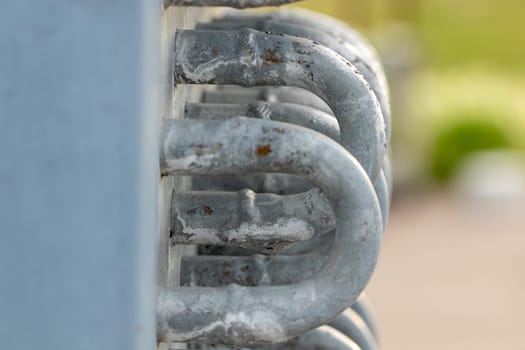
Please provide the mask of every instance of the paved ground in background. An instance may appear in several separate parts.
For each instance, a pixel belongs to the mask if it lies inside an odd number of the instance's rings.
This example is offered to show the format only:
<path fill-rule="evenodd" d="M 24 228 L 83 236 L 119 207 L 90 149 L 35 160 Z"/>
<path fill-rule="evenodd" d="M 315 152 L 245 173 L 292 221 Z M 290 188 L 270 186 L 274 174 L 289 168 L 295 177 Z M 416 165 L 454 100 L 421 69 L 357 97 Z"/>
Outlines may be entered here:
<path fill-rule="evenodd" d="M 445 350 L 525 349 L 525 200 L 508 200 L 464 199 L 451 196 L 430 196 L 422 197 L 401 198 L 394 204 L 379 264 L 368 291 L 374 305 L 380 331 L 383 350 Z"/>

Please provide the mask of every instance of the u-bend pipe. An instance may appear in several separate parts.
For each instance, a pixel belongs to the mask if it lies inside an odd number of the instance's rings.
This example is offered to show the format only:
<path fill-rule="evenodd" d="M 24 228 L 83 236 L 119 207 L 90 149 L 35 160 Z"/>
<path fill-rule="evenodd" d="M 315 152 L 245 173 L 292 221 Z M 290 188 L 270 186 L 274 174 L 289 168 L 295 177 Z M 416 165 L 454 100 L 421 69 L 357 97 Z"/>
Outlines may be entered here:
<path fill-rule="evenodd" d="M 316 350 L 320 349 L 327 350 L 362 350 L 357 343 L 335 328 L 328 326 L 322 326 L 299 336 L 284 343 L 276 344 L 262 345 L 250 347 L 250 350 L 293 350 L 297 349 L 306 350 Z"/>
<path fill-rule="evenodd" d="M 361 350 L 359 346 L 356 343 L 341 332 L 329 326 L 323 326 L 283 343 L 275 344 L 256 345 L 247 347 L 236 348 L 220 345 L 214 345 L 213 350 L 298 350 L 296 349 L 305 350 Z"/>
<path fill-rule="evenodd" d="M 280 196 L 273 194 L 257 194 L 251 191 L 243 190 L 238 193 L 197 191 L 175 194 L 172 203 L 173 244 L 197 244 L 234 245 L 246 248 L 255 248 L 261 252 L 273 254 L 279 253 L 291 243 L 309 239 L 316 235 L 328 232 L 335 228 L 335 217 L 327 199 L 317 188 L 306 192 L 292 195 Z M 335 140 L 340 140 L 339 127 L 332 116 L 314 109 L 294 104 L 286 104 L 259 102 L 243 105 L 188 103 L 185 108 L 185 117 L 192 120 L 213 119 L 223 120 L 238 115 L 246 115 L 253 118 L 290 122 L 318 131 Z M 387 220 L 389 201 L 388 189 L 383 172 L 374 185 L 382 211 L 383 223 Z M 210 274 L 215 269 L 211 267 Z"/>
<path fill-rule="evenodd" d="M 347 151 L 334 141 L 316 132 L 290 124 L 238 117 L 223 121 L 172 121 L 164 123 L 161 153 L 161 174 L 190 175 L 207 174 L 212 175 L 263 172 L 279 172 L 305 176 L 323 191 L 333 206 L 337 224 L 334 240 L 325 262 L 317 273 L 310 279 L 286 286 L 246 287 L 236 285 L 214 288 L 191 287 L 161 288 L 158 298 L 158 340 L 164 342 L 202 341 L 243 344 L 284 341 L 328 322 L 356 300 L 370 279 L 377 259 L 382 233 L 381 213 L 372 184 L 361 166 Z"/>
<path fill-rule="evenodd" d="M 303 25 L 328 34 L 342 43 L 348 43 L 357 48 L 357 52 L 362 56 L 364 61 L 368 63 L 377 75 L 382 85 L 388 93 L 388 85 L 376 51 L 360 33 L 345 23 L 330 16 L 309 10 L 298 8 L 292 9 L 282 9 L 264 14 L 256 13 L 241 13 L 236 12 L 217 19 L 215 21 L 239 22 L 249 23 L 259 19 L 265 18 L 280 22 Z"/>
<path fill-rule="evenodd" d="M 305 24 L 290 23 L 282 20 L 275 20 L 267 16 L 262 15 L 259 17 L 250 17 L 251 20 L 237 20 L 244 18 L 242 16 L 233 21 L 222 21 L 218 20 L 210 23 L 201 23 L 196 28 L 219 30 L 236 30 L 244 28 L 251 28 L 259 31 L 268 32 L 274 34 L 285 34 L 310 39 L 316 41 L 340 54 L 355 66 L 369 84 L 372 90 L 375 94 L 379 102 L 384 119 L 387 137 L 390 138 L 391 128 L 390 106 L 388 99 L 388 89 L 381 81 L 382 71 L 376 72 L 366 60 L 356 46 L 351 43 L 342 41 L 327 33 Z"/>
<path fill-rule="evenodd" d="M 378 346 L 377 341 L 367 324 L 353 308 L 348 308 L 333 321 L 329 325 L 344 334 L 354 341 L 363 350 L 377 350 Z"/>
<path fill-rule="evenodd" d="M 235 31 L 219 31 L 185 30 L 176 33 L 174 74 L 176 83 L 205 84 L 230 84 L 244 86 L 284 85 L 293 86 L 310 90 L 320 97 L 329 105 L 338 121 L 341 129 L 341 142 L 357 159 L 374 182 L 381 169 L 386 147 L 386 138 L 384 122 L 380 107 L 376 97 L 362 76 L 351 63 L 333 51 L 308 39 L 281 35 L 271 35 L 248 29 Z"/>

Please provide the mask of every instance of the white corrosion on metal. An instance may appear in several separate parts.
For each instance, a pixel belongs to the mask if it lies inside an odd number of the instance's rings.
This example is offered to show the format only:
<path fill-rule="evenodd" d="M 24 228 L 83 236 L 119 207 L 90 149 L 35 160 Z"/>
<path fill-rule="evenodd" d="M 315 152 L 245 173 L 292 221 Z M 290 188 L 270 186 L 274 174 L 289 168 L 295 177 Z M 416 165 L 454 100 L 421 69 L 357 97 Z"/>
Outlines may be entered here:
<path fill-rule="evenodd" d="M 247 238 L 254 237 L 250 239 L 257 239 L 258 236 L 267 240 L 277 239 L 281 241 L 286 240 L 295 241 L 309 239 L 316 233 L 312 226 L 296 218 L 280 218 L 277 222 L 272 224 L 260 223 L 242 223 L 238 228 L 225 231 L 224 233 L 228 238 L 229 241 L 239 242 L 246 241 Z"/>
<path fill-rule="evenodd" d="M 217 70 L 221 67 L 233 64 L 237 66 L 240 64 L 248 68 L 260 65 L 262 60 L 256 54 L 250 55 L 241 55 L 233 57 L 230 55 L 227 57 L 220 55 L 198 65 L 196 67 L 191 64 L 192 56 L 186 53 L 195 51 L 195 42 L 190 40 L 178 40 L 176 50 L 177 50 L 179 59 L 177 63 L 182 68 L 185 78 L 196 82 L 203 81 L 212 81 L 216 75 Z M 254 33 L 249 33 L 246 44 L 250 47 L 254 46 L 256 43 Z M 245 78 L 249 80 L 249 75 L 245 74 Z"/>
<path fill-rule="evenodd" d="M 237 228 L 223 231 L 221 235 L 225 238 L 220 240 L 218 230 L 195 226 L 188 225 L 181 215 L 178 208 L 176 207 L 177 219 L 182 226 L 182 233 L 189 236 L 187 241 L 197 244 L 202 244 L 221 245 L 225 243 L 241 243 L 248 242 L 259 239 L 269 241 L 273 239 L 281 241 L 293 241 L 306 240 L 312 238 L 315 233 L 315 229 L 309 224 L 296 218 L 280 218 L 274 223 L 270 224 L 262 222 L 243 222 Z"/>

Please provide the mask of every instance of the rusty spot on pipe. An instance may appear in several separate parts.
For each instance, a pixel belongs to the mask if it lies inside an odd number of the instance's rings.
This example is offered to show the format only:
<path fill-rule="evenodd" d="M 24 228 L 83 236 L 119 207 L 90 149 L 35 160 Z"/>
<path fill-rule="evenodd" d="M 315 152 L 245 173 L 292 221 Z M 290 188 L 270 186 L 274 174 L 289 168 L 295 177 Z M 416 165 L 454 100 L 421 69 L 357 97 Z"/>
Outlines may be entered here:
<path fill-rule="evenodd" d="M 278 57 L 277 52 L 278 54 L 278 49 L 267 49 L 262 57 L 263 60 L 268 63 L 281 63 L 281 59 Z"/>
<path fill-rule="evenodd" d="M 213 214 L 213 209 L 206 205 L 204 205 L 203 208 L 202 208 L 205 215 L 209 216 Z"/>
<path fill-rule="evenodd" d="M 270 153 L 272 152 L 271 146 L 268 144 L 266 145 L 261 145 L 257 146 L 256 153 L 257 156 L 260 157 L 265 157 Z"/>

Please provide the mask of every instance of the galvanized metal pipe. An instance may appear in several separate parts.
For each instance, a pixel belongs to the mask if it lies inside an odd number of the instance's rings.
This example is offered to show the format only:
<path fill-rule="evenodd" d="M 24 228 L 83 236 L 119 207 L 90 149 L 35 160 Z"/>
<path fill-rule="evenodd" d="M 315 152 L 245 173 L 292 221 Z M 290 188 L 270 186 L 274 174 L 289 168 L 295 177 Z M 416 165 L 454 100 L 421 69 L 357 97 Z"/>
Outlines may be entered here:
<path fill-rule="evenodd" d="M 215 89 L 207 89 L 203 91 L 201 101 L 207 103 L 224 103 L 243 104 L 249 101 L 257 101 L 255 100 L 278 103 L 293 103 L 302 105 L 307 107 L 311 107 L 324 112 L 332 114 L 333 113 L 329 106 L 318 96 L 307 90 L 292 87 L 282 86 L 268 86 L 252 88 L 246 87 L 218 85 Z"/>
<path fill-rule="evenodd" d="M 324 233 L 334 229 L 336 224 L 334 213 L 327 198 L 323 195 L 319 189 L 314 188 L 306 192 L 295 195 L 281 196 L 273 194 L 256 194 L 250 190 L 244 190 L 237 192 L 213 192 L 197 191 L 173 194 L 172 203 L 172 243 L 179 244 L 190 244 L 233 245 L 248 248 L 254 248 L 266 253 L 275 254 L 286 248 L 290 243 L 310 239 L 315 235 Z"/>
<path fill-rule="evenodd" d="M 357 344 L 339 331 L 329 326 L 322 326 L 288 341 L 284 343 L 260 345 L 254 345 L 246 347 L 232 347 L 220 345 L 201 345 L 196 349 L 217 350 L 298 350 L 296 349 L 305 350 L 361 350 Z"/>
<path fill-rule="evenodd" d="M 356 301 L 351 307 L 360 317 L 366 324 L 368 328 L 376 340 L 376 344 L 378 342 L 379 334 L 377 330 L 377 326 L 374 320 L 372 309 L 368 296 L 364 293 L 359 296 L 359 297 Z"/>
<path fill-rule="evenodd" d="M 317 250 L 300 255 L 279 255 L 270 257 L 262 255 L 234 256 L 218 255 L 214 256 L 200 255 L 183 257 L 181 268 L 181 285 L 187 286 L 210 287 L 219 287 L 234 284 L 247 287 L 264 286 L 282 286 L 300 282 L 311 278 L 321 267 L 326 260 L 331 244 L 326 244 Z"/>
<path fill-rule="evenodd" d="M 363 57 L 364 61 L 368 62 L 381 81 L 381 83 L 386 89 L 388 86 L 377 52 L 360 33 L 346 23 L 329 16 L 313 11 L 301 8 L 288 8 L 263 14 L 257 13 L 242 13 L 236 12 L 217 19 L 215 20 L 222 21 L 252 22 L 263 17 L 273 20 L 288 23 L 298 24 L 313 28 L 326 33 L 344 43 L 348 43 L 356 47 L 358 51 Z"/>
<path fill-rule="evenodd" d="M 165 7 L 174 6 L 196 6 L 203 7 L 201 6 L 220 7 L 230 7 L 240 9 L 260 7 L 267 6 L 280 6 L 291 3 L 296 2 L 302 0 L 164 0 Z"/>
<path fill-rule="evenodd" d="M 310 40 L 283 35 L 271 35 L 248 29 L 244 29 L 237 31 L 212 31 L 190 30 L 178 31 L 176 35 L 174 76 L 176 83 L 209 84 L 230 84 L 243 86 L 280 85 L 294 86 L 307 89 L 317 94 L 330 106 L 339 122 L 342 132 L 342 143 L 360 162 L 369 176 L 375 180 L 380 171 L 386 147 L 386 138 L 384 122 L 377 98 L 370 89 L 368 84 L 351 63 L 333 51 Z"/>
<path fill-rule="evenodd" d="M 174 216 L 172 220 L 174 224 L 172 242 L 178 244 L 198 244 L 231 245 L 254 249 L 260 253 L 269 254 L 282 253 L 292 242 L 305 241 L 313 236 L 331 232 L 335 227 L 335 218 L 328 201 L 324 195 L 314 188 L 308 192 L 296 195 L 282 196 L 267 194 L 256 194 L 250 191 L 243 191 L 237 194 L 225 192 L 193 192 L 174 195 L 173 210 Z M 240 257 L 202 255 L 198 256 L 184 257 L 181 269 L 181 283 L 186 283 L 198 279 L 201 286 L 218 286 L 221 282 L 234 283 L 246 286 L 253 286 L 263 283 L 274 285 L 296 283 L 309 278 L 319 269 L 326 259 L 325 255 L 316 251 L 323 244 L 316 241 L 307 241 L 301 250 L 313 251 L 312 254 L 297 255 L 292 259 L 287 258 L 289 254 L 268 259 L 257 256 Z M 384 232 L 389 212 L 389 196 L 385 177 L 383 172 L 374 187 L 381 207 Z M 253 222 L 253 212 L 259 213 L 261 221 Z M 332 237 L 325 237 L 322 241 L 331 241 Z M 242 197 L 252 197 L 248 201 Z"/>
<path fill-rule="evenodd" d="M 341 138 L 338 124 L 334 117 L 329 114 L 312 108 L 290 103 L 272 103 L 257 101 L 246 104 L 235 104 L 187 103 L 185 109 L 185 117 L 188 119 L 218 119 L 222 120 L 236 116 L 246 116 L 251 118 L 266 119 L 287 122 L 306 127 L 319 132 L 338 142 Z M 383 223 L 386 224 L 388 216 L 390 199 L 390 189 L 383 170 L 375 183 L 375 187 L 381 207 L 383 215 Z M 270 175 L 274 179 L 270 179 L 269 182 L 276 182 L 271 187 L 265 186 L 265 191 L 274 193 L 281 189 L 289 187 L 290 183 L 282 183 L 287 180 L 275 175 Z M 336 226 L 329 226 L 326 222 L 327 228 L 323 233 L 334 228 Z M 325 213 L 330 211 L 330 209 L 326 209 L 320 212 Z M 316 206 L 316 204 L 312 203 L 307 206 Z M 202 204 L 207 202 L 203 197 Z M 299 203 L 307 203 L 307 201 L 300 201 Z M 209 226 L 204 226 L 208 229 L 213 229 Z M 297 183 L 297 178 L 292 180 Z"/>
<path fill-rule="evenodd" d="M 363 350 L 377 350 L 378 346 L 377 341 L 365 322 L 353 308 L 348 308 L 333 321 L 329 325 L 344 334 L 354 341 Z"/>
<path fill-rule="evenodd" d="M 270 194 L 258 194 L 244 190 L 236 194 L 225 192 L 195 192 L 174 194 L 172 204 L 173 244 L 197 244 L 234 245 L 246 248 L 252 248 L 267 254 L 275 254 L 280 252 L 293 242 L 310 239 L 314 235 L 332 231 L 335 227 L 335 218 L 328 201 L 317 189 L 300 194 L 282 197 Z M 253 102 L 245 105 L 188 103 L 185 108 L 185 117 L 189 119 L 216 119 L 223 120 L 236 115 L 247 115 L 253 118 L 266 119 L 290 122 L 318 131 L 336 140 L 340 139 L 339 128 L 333 116 L 311 108 L 293 104 L 268 103 L 264 102 Z M 383 216 L 383 223 L 386 224 L 389 207 L 389 197 L 384 175 L 382 172 L 375 185 Z M 212 262 L 208 270 L 213 276 L 222 265 Z M 272 179 L 278 181 L 276 188 L 283 188 L 283 176 Z"/>
<path fill-rule="evenodd" d="M 378 100 L 383 114 L 387 137 L 390 138 L 391 130 L 391 126 L 390 107 L 388 99 L 388 88 L 382 84 L 380 77 L 384 74 L 381 72 L 375 72 L 358 48 L 351 43 L 339 40 L 330 34 L 305 24 L 290 23 L 282 20 L 274 20 L 263 15 L 259 17 L 251 17 L 248 21 L 242 16 L 227 20 L 199 24 L 196 28 L 218 30 L 238 30 L 244 28 L 251 28 L 257 30 L 274 34 L 285 34 L 310 39 L 316 41 L 340 54 L 354 65 L 370 85 Z M 239 21 L 239 18 L 244 20 Z"/>
<path fill-rule="evenodd" d="M 164 127 L 164 140 L 161 150 L 161 169 L 163 174 L 224 174 L 260 172 L 282 172 L 306 176 L 330 198 L 337 220 L 337 231 L 333 245 L 323 266 L 312 278 L 293 285 L 251 288 L 234 285 L 217 288 L 184 287 L 160 289 L 158 300 L 158 337 L 160 341 L 177 342 L 194 340 L 199 341 L 246 344 L 260 342 L 284 341 L 327 322 L 355 301 L 366 285 L 373 271 L 378 254 L 382 229 L 380 209 L 371 182 L 357 161 L 343 148 L 332 140 L 313 131 L 290 124 L 242 118 L 233 118 L 226 121 L 187 121 L 167 122 Z"/>
<path fill-rule="evenodd" d="M 233 245 L 246 248 L 252 248 L 267 254 L 275 254 L 281 252 L 294 242 L 307 240 L 335 229 L 336 223 L 335 216 L 328 200 L 318 189 L 314 188 L 309 191 L 293 195 L 257 194 L 250 190 L 244 190 L 237 192 L 217 192 L 199 191 L 185 192 L 174 194 L 172 200 L 172 244 Z M 388 189 L 384 175 L 382 173 L 376 182 L 375 189 L 381 209 L 384 226 L 388 218 L 389 206 Z M 221 266 L 212 264 L 210 271 Z"/>
<path fill-rule="evenodd" d="M 339 142 L 340 138 L 339 126 L 334 116 L 328 113 L 302 105 L 295 103 L 283 103 L 273 102 L 256 101 L 242 104 L 212 103 L 187 103 L 185 107 L 185 119 L 209 120 L 214 119 L 222 120 L 230 118 L 234 116 L 243 116 L 251 118 L 279 121 L 291 123 L 312 129 L 325 135 Z"/>
<path fill-rule="evenodd" d="M 329 326 L 322 326 L 301 335 L 284 343 L 254 346 L 250 347 L 251 350 L 294 350 L 298 349 L 305 350 L 361 350 L 358 344 L 341 332 Z"/>

